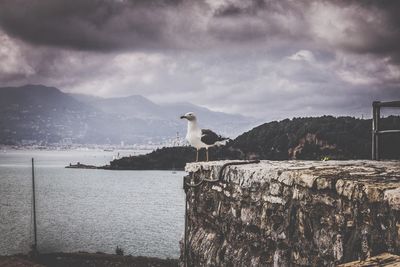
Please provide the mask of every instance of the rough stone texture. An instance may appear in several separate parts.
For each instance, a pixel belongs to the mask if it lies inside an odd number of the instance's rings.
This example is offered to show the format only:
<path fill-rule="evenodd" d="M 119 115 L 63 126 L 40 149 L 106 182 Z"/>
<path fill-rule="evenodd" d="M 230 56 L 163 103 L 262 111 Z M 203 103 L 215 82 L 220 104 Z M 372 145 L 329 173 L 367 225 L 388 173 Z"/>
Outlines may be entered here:
<path fill-rule="evenodd" d="M 195 188 L 189 188 L 187 192 L 188 210 L 188 255 L 187 259 L 189 266 L 332 266 L 337 264 L 370 257 L 386 251 L 396 254 L 400 254 L 400 161 L 379 162 L 373 161 L 262 161 L 256 164 L 229 166 L 224 171 L 223 181 L 214 183 L 205 182 Z M 187 180 L 197 182 L 203 178 L 216 180 L 220 168 L 227 161 L 188 163 L 185 170 L 191 175 Z M 184 247 L 182 242 L 182 262 L 184 258 Z"/>
<path fill-rule="evenodd" d="M 399 267 L 400 265 L 400 256 L 395 255 L 388 253 L 384 253 L 370 258 L 369 258 L 364 261 L 355 261 L 348 263 L 338 265 L 338 267 L 390 267 Z"/>

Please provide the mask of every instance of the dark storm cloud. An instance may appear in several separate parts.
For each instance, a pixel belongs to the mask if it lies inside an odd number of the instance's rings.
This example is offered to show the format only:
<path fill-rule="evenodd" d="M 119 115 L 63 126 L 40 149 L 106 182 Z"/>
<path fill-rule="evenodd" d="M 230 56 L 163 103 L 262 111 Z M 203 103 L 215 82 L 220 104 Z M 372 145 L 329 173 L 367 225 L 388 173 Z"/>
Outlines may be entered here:
<path fill-rule="evenodd" d="M 81 50 L 107 50 L 144 48 L 148 49 L 170 45 L 164 28 L 168 24 L 167 17 L 169 9 L 174 9 L 180 1 L 123 1 L 89 0 L 72 1 L 66 0 L 17 0 L 15 1 L 2 1 L 0 5 L 0 25 L 7 33 L 33 44 L 66 47 Z"/>
<path fill-rule="evenodd" d="M 80 50 L 162 50 L 174 48 L 207 47 L 211 46 L 215 47 L 238 43 L 266 42 L 277 39 L 288 42 L 311 40 L 317 37 L 329 42 L 332 46 L 360 53 L 375 53 L 391 55 L 395 58 L 399 58 L 400 24 L 400 2 L 396 1 L 283 1 L 251 0 L 243 1 L 233 0 L 221 1 L 169 0 L 85 0 L 78 1 L 59 0 L 16 0 L 0 2 L 0 25 L 8 34 L 33 44 L 64 47 Z M 339 40 L 329 36 L 320 36 L 312 31 L 314 21 L 310 20 L 321 10 L 334 7 L 350 16 L 348 23 L 338 20 L 330 21 L 333 27 L 340 27 L 341 34 Z M 341 17 L 332 17 L 333 20 Z"/>
<path fill-rule="evenodd" d="M 265 8 L 266 7 L 266 3 L 262 0 L 251 0 L 246 3 L 247 2 L 238 3 L 232 2 L 228 2 L 215 10 L 213 14 L 217 17 L 229 17 L 241 15 L 254 15 L 260 10 Z M 242 4 L 245 3 L 245 5 Z"/>
<path fill-rule="evenodd" d="M 310 5 L 309 11 L 312 18 L 316 17 L 318 13 L 322 13 L 326 16 L 323 21 L 318 21 L 326 24 L 325 30 L 325 34 L 319 34 L 315 32 L 311 32 L 311 37 L 315 38 L 321 37 L 333 49 L 341 49 L 352 53 L 365 54 L 374 54 L 380 56 L 389 56 L 394 61 L 399 63 L 400 57 L 400 47 L 397 45 L 400 41 L 400 2 L 387 0 L 379 1 L 327 1 L 315 2 Z M 319 26 L 311 19 L 311 29 Z M 326 10 L 331 10 L 331 12 L 326 12 Z"/>
<path fill-rule="evenodd" d="M 278 38 L 282 43 L 297 42 L 315 43 L 317 49 L 341 50 L 361 54 L 369 53 L 381 56 L 389 56 L 394 61 L 398 63 L 400 59 L 400 13 L 400 1 L 394 1 L 259 1 L 229 1 L 215 10 L 214 15 L 208 26 L 208 33 L 220 40 L 251 42 L 255 39 L 266 44 Z"/>
<path fill-rule="evenodd" d="M 298 116 L 328 114 L 367 114 L 372 100 L 387 100 L 400 98 L 400 8 L 400 1 L 328 1 L 254 0 L 82 0 L 78 1 L 62 0 L 9 0 L 0 2 L 0 86 L 39 83 L 56 86 L 66 91 L 108 96 L 124 96 L 132 94 L 142 94 L 156 101 L 189 101 L 223 111 L 236 112 L 272 119 Z"/>

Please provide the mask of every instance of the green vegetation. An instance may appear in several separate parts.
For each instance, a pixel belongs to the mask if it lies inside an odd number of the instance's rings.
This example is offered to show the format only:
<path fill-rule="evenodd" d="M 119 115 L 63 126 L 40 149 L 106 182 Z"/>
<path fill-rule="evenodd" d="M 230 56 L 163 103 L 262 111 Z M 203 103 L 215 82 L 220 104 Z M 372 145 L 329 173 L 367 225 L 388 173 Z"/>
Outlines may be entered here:
<path fill-rule="evenodd" d="M 324 116 L 313 118 L 295 118 L 291 120 L 287 119 L 279 122 L 272 122 L 263 124 L 240 136 L 233 141 L 232 147 L 242 152 L 244 158 L 256 157 L 262 159 L 282 160 L 291 159 L 318 160 L 328 157 L 331 159 L 367 159 L 371 157 L 371 120 L 365 120 L 348 117 L 341 117 L 337 118 L 330 116 Z M 387 135 L 382 137 L 382 148 L 385 153 L 383 156 L 387 158 L 400 158 L 400 136 L 392 135 Z M 391 116 L 382 120 L 382 127 L 386 129 L 400 129 L 400 117 Z"/>
<path fill-rule="evenodd" d="M 138 170 L 171 170 L 175 169 L 180 170 L 184 168 L 186 162 L 190 162 L 195 160 L 195 149 L 190 147 L 170 147 L 166 148 L 158 149 L 148 154 L 136 156 L 126 157 L 110 162 L 110 165 L 105 168 L 112 169 L 127 170 L 131 169 Z"/>

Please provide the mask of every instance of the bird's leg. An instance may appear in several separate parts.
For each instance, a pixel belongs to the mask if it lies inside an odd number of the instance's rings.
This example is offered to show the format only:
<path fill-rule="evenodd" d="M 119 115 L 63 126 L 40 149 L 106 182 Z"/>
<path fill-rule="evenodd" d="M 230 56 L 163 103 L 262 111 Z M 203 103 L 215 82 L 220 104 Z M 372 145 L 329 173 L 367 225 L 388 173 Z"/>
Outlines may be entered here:
<path fill-rule="evenodd" d="M 208 148 L 206 148 L 206 160 L 208 163 L 209 159 Z"/>
<path fill-rule="evenodd" d="M 196 149 L 196 162 L 198 162 L 199 151 L 200 150 Z"/>

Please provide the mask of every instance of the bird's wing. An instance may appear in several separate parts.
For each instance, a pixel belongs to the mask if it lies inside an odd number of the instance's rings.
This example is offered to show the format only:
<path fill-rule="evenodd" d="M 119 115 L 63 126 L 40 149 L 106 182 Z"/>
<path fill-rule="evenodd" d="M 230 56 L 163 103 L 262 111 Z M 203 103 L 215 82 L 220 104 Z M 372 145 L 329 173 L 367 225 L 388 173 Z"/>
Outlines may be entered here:
<path fill-rule="evenodd" d="M 222 141 L 228 139 L 226 138 L 225 138 L 208 129 L 204 129 L 200 130 L 202 131 L 201 141 L 206 144 L 208 145 L 212 145 L 219 141 Z"/>

